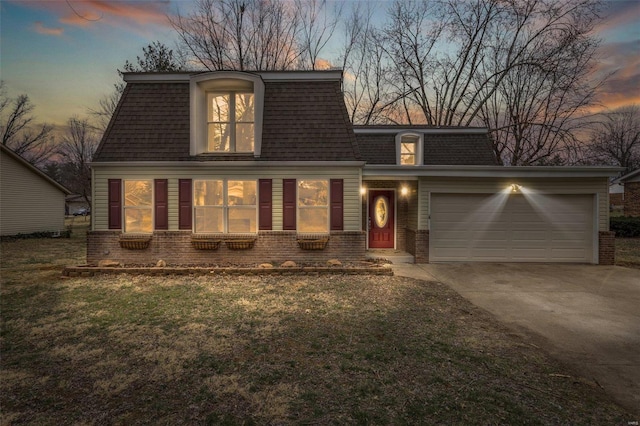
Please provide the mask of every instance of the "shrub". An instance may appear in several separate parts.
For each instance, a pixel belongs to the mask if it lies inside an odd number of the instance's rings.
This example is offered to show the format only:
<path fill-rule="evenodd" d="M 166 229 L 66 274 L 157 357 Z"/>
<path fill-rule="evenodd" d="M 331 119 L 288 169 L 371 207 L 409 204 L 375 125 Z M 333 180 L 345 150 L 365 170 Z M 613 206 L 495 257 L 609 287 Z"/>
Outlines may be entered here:
<path fill-rule="evenodd" d="M 629 238 L 636 238 L 640 237 L 640 217 L 629 217 L 624 216 L 620 217 L 610 217 L 610 230 L 616 232 L 616 237 Z"/>

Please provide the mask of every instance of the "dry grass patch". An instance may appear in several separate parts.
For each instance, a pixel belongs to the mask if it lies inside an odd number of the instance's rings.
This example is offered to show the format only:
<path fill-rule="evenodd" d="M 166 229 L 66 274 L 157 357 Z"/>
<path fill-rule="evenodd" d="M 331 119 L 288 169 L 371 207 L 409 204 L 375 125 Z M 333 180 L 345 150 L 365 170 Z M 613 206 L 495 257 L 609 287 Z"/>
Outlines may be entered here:
<path fill-rule="evenodd" d="M 128 424 L 145 423 L 178 424 L 301 424 L 509 423 L 568 424 L 582 418 L 600 424 L 625 423 L 629 416 L 589 382 L 578 378 L 533 346 L 512 334 L 443 285 L 397 277 L 339 276 L 307 277 L 241 277 L 201 276 L 159 277 L 114 275 L 63 280 L 54 271 L 32 270 L 14 254 L 8 267 L 2 266 L 2 373 L 0 401 L 4 423 L 27 424 Z M 55 246 L 78 244 L 73 239 L 43 246 L 72 258 L 83 250 Z M 37 265 L 56 264 L 58 257 L 33 249 L 22 253 L 38 260 Z M 2 243 L 3 252 L 13 243 Z"/>
<path fill-rule="evenodd" d="M 616 244 L 616 265 L 640 269 L 640 238 L 616 238 L 615 242 Z"/>

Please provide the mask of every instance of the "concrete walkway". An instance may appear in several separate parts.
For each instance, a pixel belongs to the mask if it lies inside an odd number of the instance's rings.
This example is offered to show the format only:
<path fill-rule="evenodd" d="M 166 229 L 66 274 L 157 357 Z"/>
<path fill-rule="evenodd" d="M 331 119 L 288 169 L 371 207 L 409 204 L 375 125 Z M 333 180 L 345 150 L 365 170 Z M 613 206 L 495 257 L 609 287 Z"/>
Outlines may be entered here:
<path fill-rule="evenodd" d="M 464 264 L 396 264 L 392 266 L 396 275 L 425 280 L 433 280 L 446 284 L 475 305 L 492 313 L 502 322 L 514 328 L 523 328 L 536 335 L 536 343 L 553 356 L 573 367 L 577 373 L 600 384 L 618 403 L 640 416 L 640 270 L 613 266 L 581 265 L 468 263 Z"/>

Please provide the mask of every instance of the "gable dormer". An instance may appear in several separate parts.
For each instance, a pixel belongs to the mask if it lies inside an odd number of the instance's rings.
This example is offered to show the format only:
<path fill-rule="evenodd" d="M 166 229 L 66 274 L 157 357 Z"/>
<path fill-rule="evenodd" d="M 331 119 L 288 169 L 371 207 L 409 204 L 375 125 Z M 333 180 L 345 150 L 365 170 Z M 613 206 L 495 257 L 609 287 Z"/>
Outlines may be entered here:
<path fill-rule="evenodd" d="M 262 143 L 262 127 L 265 89 L 264 83 L 259 75 L 233 71 L 220 71 L 195 75 L 190 78 L 190 152 L 191 156 L 206 154 L 220 155 L 251 154 L 260 158 Z"/>

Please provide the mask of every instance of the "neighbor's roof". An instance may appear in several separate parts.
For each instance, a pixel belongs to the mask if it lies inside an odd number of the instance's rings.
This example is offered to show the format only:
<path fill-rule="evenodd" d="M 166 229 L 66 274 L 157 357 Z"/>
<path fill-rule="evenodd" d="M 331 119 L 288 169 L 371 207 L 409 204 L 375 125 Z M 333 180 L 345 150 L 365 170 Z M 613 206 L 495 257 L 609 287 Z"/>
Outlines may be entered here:
<path fill-rule="evenodd" d="M 405 131 L 422 134 L 424 143 L 423 150 L 423 165 L 499 165 L 493 150 L 487 128 L 443 127 L 430 127 L 423 125 L 399 125 L 397 126 L 354 126 L 356 137 L 362 157 L 369 164 L 391 165 L 396 163 L 396 135 Z"/>
<path fill-rule="evenodd" d="M 265 85 L 261 155 L 259 161 L 357 161 L 361 159 L 342 96 L 340 72 L 332 71 L 318 74 L 324 78 L 312 80 L 304 79 L 304 73 L 289 74 L 293 78 L 286 80 L 287 73 L 260 73 Z M 158 161 L 255 160 L 253 155 L 242 156 L 190 155 L 189 73 L 175 73 L 163 76 L 156 74 L 151 77 L 151 81 L 144 81 L 144 75 L 131 74 L 118 106 L 94 157 L 94 162 L 131 161 Z"/>
<path fill-rule="evenodd" d="M 623 183 L 634 180 L 634 178 L 640 177 L 640 168 L 637 169 L 612 181 L 612 183 Z"/>
<path fill-rule="evenodd" d="M 53 179 L 33 165 L 9 148 L 2 144 L 0 144 L 0 152 L 4 153 L 29 170 L 40 177 L 59 190 L 67 195 L 71 194 L 71 191 L 64 186 Z"/>

